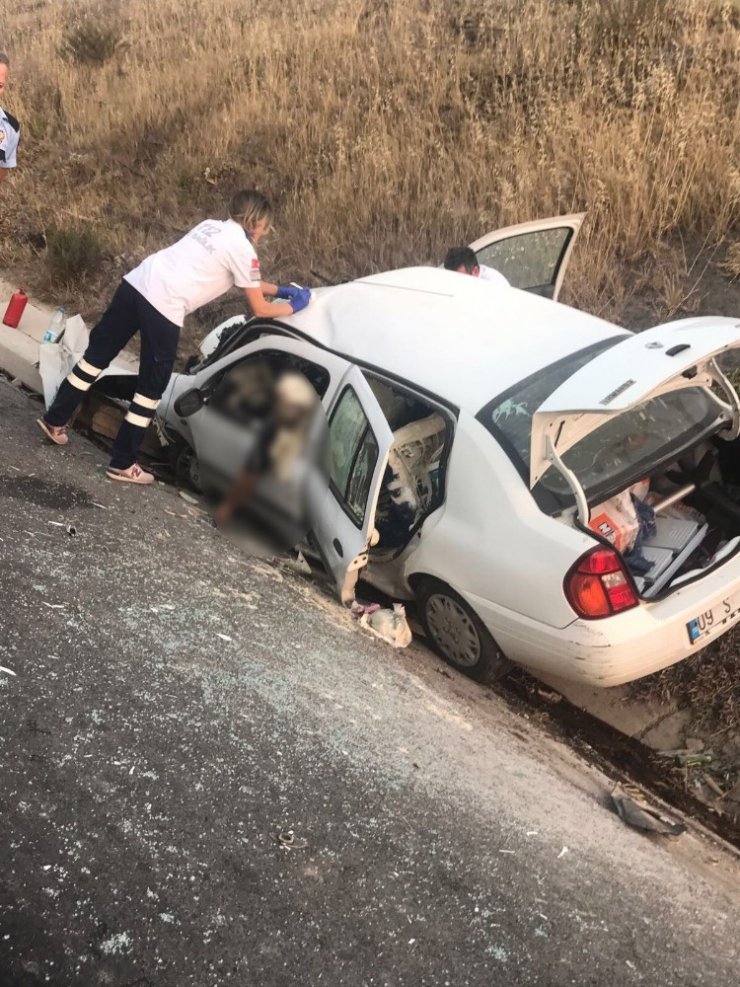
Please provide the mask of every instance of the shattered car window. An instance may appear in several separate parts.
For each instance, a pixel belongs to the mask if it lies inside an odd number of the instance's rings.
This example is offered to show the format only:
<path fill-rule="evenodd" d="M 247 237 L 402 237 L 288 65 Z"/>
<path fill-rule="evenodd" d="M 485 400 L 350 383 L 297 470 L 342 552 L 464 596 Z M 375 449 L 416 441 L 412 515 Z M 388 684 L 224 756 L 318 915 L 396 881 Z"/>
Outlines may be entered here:
<path fill-rule="evenodd" d="M 668 455 L 711 429 L 719 421 L 717 405 L 704 388 L 691 387 L 653 398 L 630 410 L 609 419 L 564 454 L 563 461 L 576 475 L 587 494 L 608 486 L 644 467 L 647 471 Z M 566 380 L 597 355 L 620 340 L 616 337 L 550 366 L 522 382 L 488 405 L 476 416 L 508 452 L 523 477 L 528 482 L 530 462 L 532 417 L 545 400 Z M 538 484 L 560 501 L 573 498 L 567 482 L 557 470 L 551 468 Z"/>
<path fill-rule="evenodd" d="M 718 407 L 703 388 L 695 387 L 684 389 L 651 399 L 630 410 L 610 419 L 563 455 L 563 461 L 577 476 L 586 492 L 614 482 L 621 476 L 630 475 L 644 463 L 646 471 L 668 454 L 704 434 L 718 419 Z M 563 476 L 554 469 L 548 471 L 541 480 L 542 484 L 556 494 L 567 494 L 569 489 Z"/>
<path fill-rule="evenodd" d="M 329 474 L 333 487 L 358 525 L 363 524 L 372 479 L 379 452 L 377 442 L 356 393 L 351 387 L 347 387 L 341 396 L 329 422 Z"/>
<path fill-rule="evenodd" d="M 493 268 L 505 276 L 513 287 L 524 288 L 549 285 L 554 281 L 561 256 L 572 235 L 570 226 L 552 229 L 538 230 L 519 234 L 491 244 L 478 251 L 477 256 L 480 263 Z"/>
<path fill-rule="evenodd" d="M 569 378 L 600 353 L 614 345 L 623 337 L 614 337 L 571 355 L 563 360 L 544 368 L 516 385 L 484 407 L 476 417 L 518 460 L 523 467 L 529 468 L 532 418 L 535 412 L 549 396 Z"/>

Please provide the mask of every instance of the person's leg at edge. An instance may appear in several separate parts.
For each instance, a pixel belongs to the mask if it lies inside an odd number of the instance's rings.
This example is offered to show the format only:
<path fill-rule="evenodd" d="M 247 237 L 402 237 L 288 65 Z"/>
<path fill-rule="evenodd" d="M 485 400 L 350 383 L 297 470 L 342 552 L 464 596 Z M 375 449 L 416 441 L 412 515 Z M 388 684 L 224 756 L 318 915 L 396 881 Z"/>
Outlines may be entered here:
<path fill-rule="evenodd" d="M 67 444 L 66 425 L 92 385 L 138 330 L 138 319 L 135 289 L 123 280 L 116 291 L 108 308 L 92 331 L 86 352 L 60 386 L 53 402 L 38 423 L 47 436 L 58 445 Z"/>
<path fill-rule="evenodd" d="M 138 452 L 146 431 L 153 418 L 162 395 L 169 381 L 175 360 L 179 335 L 179 327 L 168 320 L 143 298 L 139 296 L 137 309 L 141 338 L 140 368 L 135 393 L 126 416 L 120 427 L 113 446 L 107 475 L 112 479 L 141 484 L 153 483 L 153 475 L 141 469 L 137 461 Z"/>

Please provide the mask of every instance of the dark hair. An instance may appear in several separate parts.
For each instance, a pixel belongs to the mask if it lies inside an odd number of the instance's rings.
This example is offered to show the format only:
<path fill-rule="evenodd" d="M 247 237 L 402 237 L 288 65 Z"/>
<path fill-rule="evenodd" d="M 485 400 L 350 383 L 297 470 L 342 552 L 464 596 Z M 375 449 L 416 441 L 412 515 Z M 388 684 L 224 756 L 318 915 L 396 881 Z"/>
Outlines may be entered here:
<path fill-rule="evenodd" d="M 467 274 L 472 274 L 474 269 L 479 266 L 479 262 L 474 251 L 468 246 L 453 247 L 448 250 L 444 260 L 444 268 L 448 270 L 457 271 L 461 268 L 464 268 Z"/>
<path fill-rule="evenodd" d="M 10 66 L 10 62 L 9 57 L 6 52 L 0 49 L 0 64 L 2 64 L 9 68 Z"/>

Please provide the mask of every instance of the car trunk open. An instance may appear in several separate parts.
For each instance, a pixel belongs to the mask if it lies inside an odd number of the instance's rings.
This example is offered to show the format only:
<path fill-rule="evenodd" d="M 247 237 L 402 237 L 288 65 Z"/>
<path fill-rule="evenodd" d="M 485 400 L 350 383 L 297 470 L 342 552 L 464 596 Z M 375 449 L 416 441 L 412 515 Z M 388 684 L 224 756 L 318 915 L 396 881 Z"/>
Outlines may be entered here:
<path fill-rule="evenodd" d="M 530 487 L 541 485 L 557 496 L 571 494 L 577 508 L 560 514 L 618 550 L 642 598 L 654 599 L 708 572 L 740 550 L 740 401 L 719 360 L 740 349 L 740 323 L 730 319 L 693 319 L 663 326 L 621 340 L 570 375 L 540 406 L 531 419 Z"/>

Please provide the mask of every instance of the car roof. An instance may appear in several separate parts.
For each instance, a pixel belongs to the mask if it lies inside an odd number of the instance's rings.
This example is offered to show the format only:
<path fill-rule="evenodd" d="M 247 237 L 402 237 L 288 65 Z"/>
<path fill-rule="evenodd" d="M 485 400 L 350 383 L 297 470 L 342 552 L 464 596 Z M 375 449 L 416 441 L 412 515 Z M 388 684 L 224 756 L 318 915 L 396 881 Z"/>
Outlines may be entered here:
<path fill-rule="evenodd" d="M 603 340 L 630 333 L 602 319 L 527 292 L 439 268 L 415 267 L 382 273 L 343 284 L 314 290 L 312 303 L 300 313 L 280 320 L 351 360 L 383 370 L 428 391 L 473 414 L 500 393 L 544 367 Z"/>

